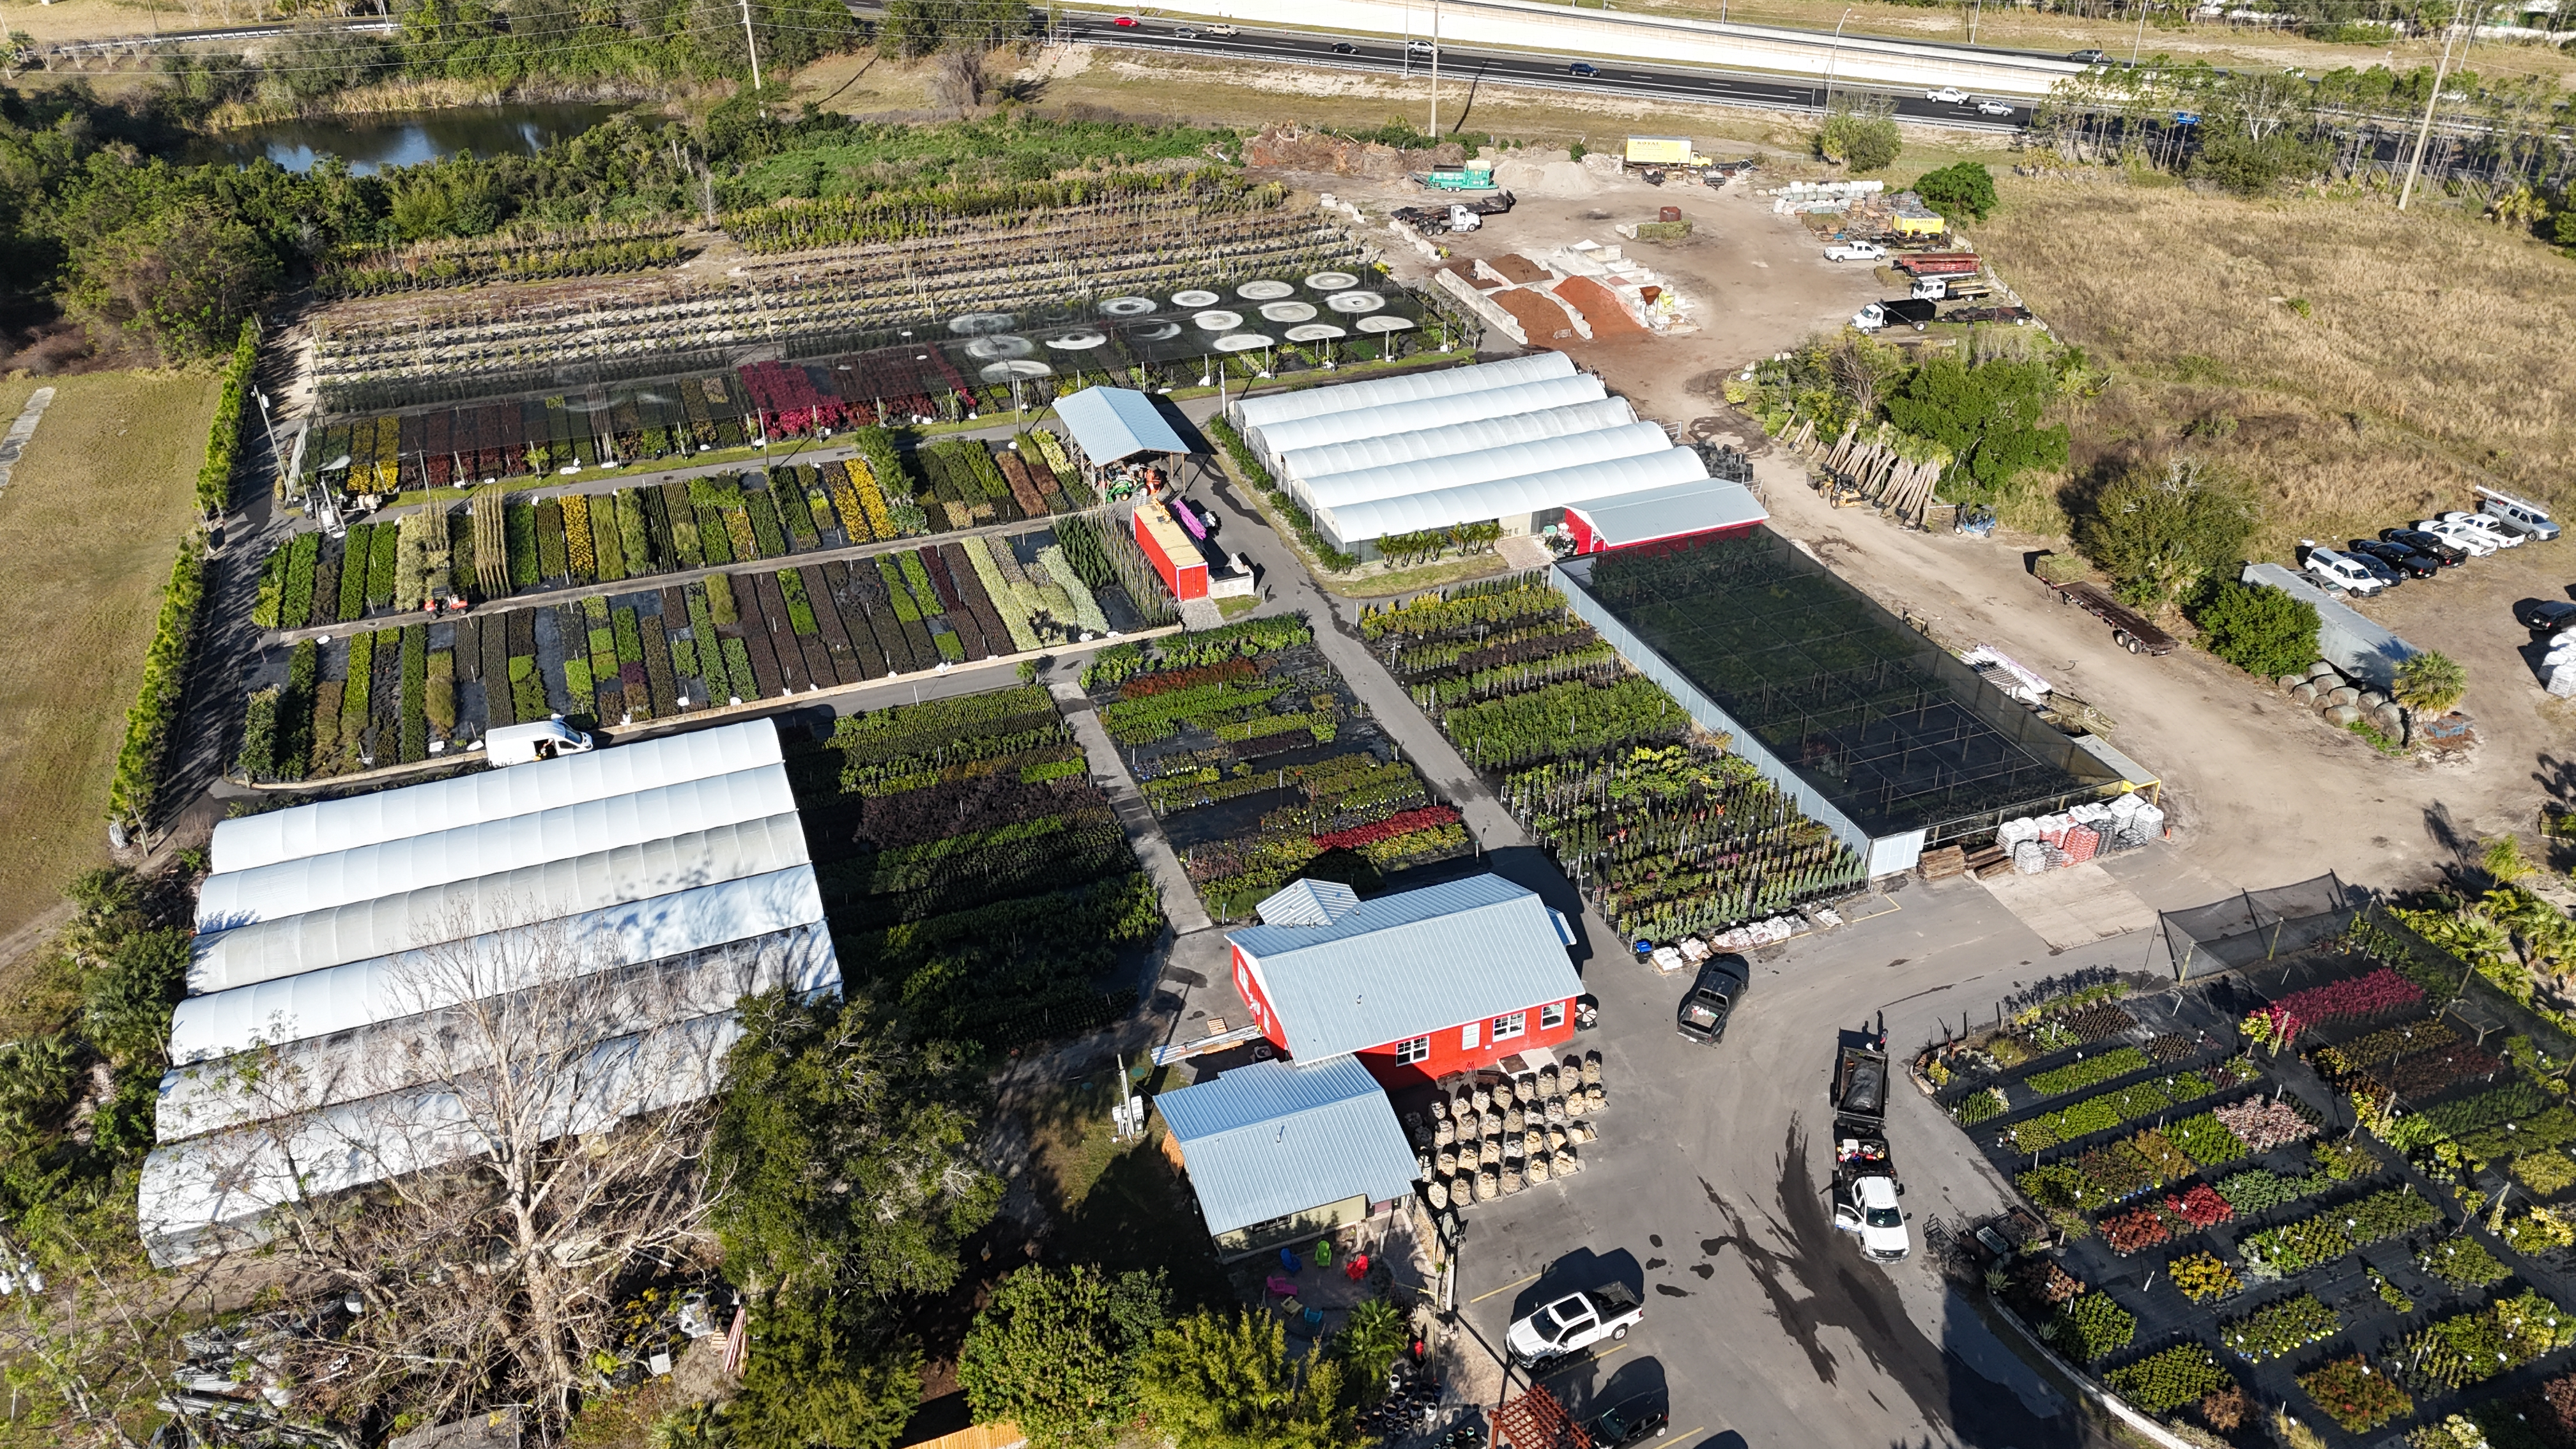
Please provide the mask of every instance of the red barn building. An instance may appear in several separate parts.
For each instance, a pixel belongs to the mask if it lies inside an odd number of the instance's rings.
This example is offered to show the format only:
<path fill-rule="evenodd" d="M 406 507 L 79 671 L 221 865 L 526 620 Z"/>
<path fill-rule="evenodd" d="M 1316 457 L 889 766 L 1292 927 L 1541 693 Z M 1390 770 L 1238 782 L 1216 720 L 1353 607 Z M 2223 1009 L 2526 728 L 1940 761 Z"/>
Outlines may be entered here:
<path fill-rule="evenodd" d="M 1568 922 L 1532 892 L 1490 873 L 1363 902 L 1343 885 L 1299 880 L 1260 905 L 1261 925 L 1230 933 L 1232 974 L 1255 1024 L 1281 1051 L 1302 1062 L 1351 1052 L 1382 1085 L 1396 1089 L 1495 1064 L 1507 1056 L 1559 1046 L 1574 1035 L 1574 1001 L 1583 989 L 1567 952 L 1575 937 Z"/>

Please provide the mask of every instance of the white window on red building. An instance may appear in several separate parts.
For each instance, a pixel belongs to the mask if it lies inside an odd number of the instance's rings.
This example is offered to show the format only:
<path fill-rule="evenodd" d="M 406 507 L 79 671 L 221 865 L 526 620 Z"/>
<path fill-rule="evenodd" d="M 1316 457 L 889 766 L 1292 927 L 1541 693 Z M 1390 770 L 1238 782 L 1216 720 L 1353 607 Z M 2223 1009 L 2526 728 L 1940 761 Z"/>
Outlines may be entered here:
<path fill-rule="evenodd" d="M 1492 1022 L 1491 1040 L 1498 1042 L 1522 1035 L 1526 1028 L 1526 1012 L 1517 1012 L 1494 1018 Z"/>
<path fill-rule="evenodd" d="M 1395 1052 L 1397 1064 L 1414 1064 L 1427 1060 L 1430 1054 L 1430 1037 L 1426 1035 L 1398 1043 Z"/>
<path fill-rule="evenodd" d="M 1564 1003 L 1550 1003 L 1541 1008 L 1540 1024 L 1543 1031 L 1557 1028 L 1563 1025 L 1566 1013 Z"/>
<path fill-rule="evenodd" d="M 1470 1022 L 1460 1027 L 1460 1045 L 1462 1050 L 1476 1050 L 1480 1042 L 1480 1023 Z"/>

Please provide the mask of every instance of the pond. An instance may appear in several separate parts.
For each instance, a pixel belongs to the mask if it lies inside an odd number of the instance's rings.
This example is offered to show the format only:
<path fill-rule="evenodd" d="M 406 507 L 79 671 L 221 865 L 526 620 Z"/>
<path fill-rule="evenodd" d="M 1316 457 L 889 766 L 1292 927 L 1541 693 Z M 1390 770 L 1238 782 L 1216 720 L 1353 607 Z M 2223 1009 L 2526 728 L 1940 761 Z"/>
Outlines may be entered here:
<path fill-rule="evenodd" d="M 340 156 L 359 174 L 443 158 L 469 149 L 478 155 L 532 154 L 553 141 L 579 134 L 619 113 L 620 106 L 558 104 L 380 114 L 361 117 L 300 119 L 253 126 L 191 140 L 181 157 L 185 162 L 245 165 L 264 156 L 290 172 L 307 172 L 325 156 Z"/>

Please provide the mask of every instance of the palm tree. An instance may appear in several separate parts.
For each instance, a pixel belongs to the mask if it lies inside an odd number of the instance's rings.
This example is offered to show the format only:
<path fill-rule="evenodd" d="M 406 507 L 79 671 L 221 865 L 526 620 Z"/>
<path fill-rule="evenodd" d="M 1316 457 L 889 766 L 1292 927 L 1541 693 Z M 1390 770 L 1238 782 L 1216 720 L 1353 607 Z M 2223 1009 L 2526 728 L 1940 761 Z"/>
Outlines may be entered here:
<path fill-rule="evenodd" d="M 2417 712 L 2439 714 L 2451 710 L 2464 695 L 2466 686 L 2465 670 L 2456 662 L 2440 652 L 2429 651 L 2410 656 L 2398 667 L 2393 694 L 2398 702 Z"/>
<path fill-rule="evenodd" d="M 2528 184 L 2521 184 L 2494 197 L 2485 213 L 2486 219 L 2499 225 L 2529 227 L 2537 223 L 2547 212 L 2547 206 Z"/>

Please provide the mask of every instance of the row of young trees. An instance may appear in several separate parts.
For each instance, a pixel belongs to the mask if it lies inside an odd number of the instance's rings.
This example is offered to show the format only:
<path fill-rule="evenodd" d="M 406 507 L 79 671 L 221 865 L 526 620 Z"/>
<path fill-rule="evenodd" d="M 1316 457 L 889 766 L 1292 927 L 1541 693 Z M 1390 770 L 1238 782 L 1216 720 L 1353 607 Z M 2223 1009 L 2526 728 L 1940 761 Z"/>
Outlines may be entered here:
<path fill-rule="evenodd" d="M 2435 87 L 2436 66 L 2346 68 L 2312 78 L 2297 72 L 2235 72 L 2158 57 L 2140 66 L 2101 66 L 2060 82 L 2034 110 L 2027 144 L 2071 160 L 2144 165 L 2201 176 L 2244 194 L 2266 192 L 2280 181 L 2404 165 Z M 2551 75 L 2480 74 L 2459 66 L 2443 74 L 2426 161 L 2427 174 L 2561 198 L 2576 170 L 2576 145 L 2569 138 L 2576 107 Z"/>

